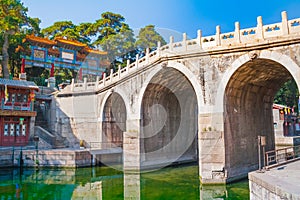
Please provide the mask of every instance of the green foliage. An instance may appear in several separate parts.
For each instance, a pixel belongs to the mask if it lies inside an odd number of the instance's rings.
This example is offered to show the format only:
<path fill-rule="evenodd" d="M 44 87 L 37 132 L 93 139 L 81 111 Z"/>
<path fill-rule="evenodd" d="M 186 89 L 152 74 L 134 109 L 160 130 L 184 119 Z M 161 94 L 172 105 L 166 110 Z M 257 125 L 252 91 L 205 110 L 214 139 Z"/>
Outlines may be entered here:
<path fill-rule="evenodd" d="M 75 29 L 75 25 L 70 21 L 58 21 L 60 22 L 56 22 L 52 25 L 46 28 L 41 31 L 44 36 L 49 38 L 50 39 L 54 39 L 55 37 L 62 36 L 66 36 L 68 37 L 70 32 L 67 31 L 70 30 Z M 66 34 L 68 35 L 65 35 Z"/>
<path fill-rule="evenodd" d="M 108 58 L 115 68 L 117 63 L 118 64 L 125 63 L 126 59 L 131 59 L 135 56 L 134 45 L 135 40 L 133 32 L 127 25 L 123 24 L 123 25 L 119 32 L 115 34 L 110 35 L 105 39 L 102 40 L 100 44 L 101 45 L 103 50 L 108 52 Z"/>
<path fill-rule="evenodd" d="M 147 25 L 139 31 L 139 35 L 136 37 L 138 38 L 135 45 L 138 50 L 143 51 L 147 48 L 154 49 L 157 47 L 157 42 L 160 41 L 161 43 L 161 45 L 165 45 L 166 43 L 162 36 L 157 32 L 156 33 L 155 26 L 153 25 Z"/>
<path fill-rule="evenodd" d="M 274 99 L 274 103 L 285 105 L 291 107 L 298 107 L 298 99 L 299 93 L 297 85 L 294 79 L 292 79 L 283 84 L 283 85 L 279 90 L 275 96 Z"/>
<path fill-rule="evenodd" d="M 35 33 L 39 32 L 39 24 L 40 20 L 36 18 L 31 18 L 27 16 L 28 9 L 18 0 L 0 0 L 0 36 L 1 34 L 0 40 L 2 48 L 2 52 L 3 60 L 2 59 L 3 74 L 4 78 L 9 78 L 9 67 L 12 73 L 16 72 L 15 71 L 15 67 L 18 63 L 20 59 L 16 60 L 15 48 L 18 44 L 22 44 L 21 40 L 24 38 L 25 34 Z"/>
<path fill-rule="evenodd" d="M 101 42 L 103 42 L 103 40 L 108 38 L 111 34 L 112 35 L 119 33 L 125 23 L 124 24 L 125 19 L 122 15 L 113 13 L 111 12 L 105 12 L 101 14 L 101 18 L 97 20 L 96 21 L 96 22 L 91 25 L 88 31 L 90 34 L 96 36 L 97 38 L 94 43 L 96 45 L 101 45 Z"/>

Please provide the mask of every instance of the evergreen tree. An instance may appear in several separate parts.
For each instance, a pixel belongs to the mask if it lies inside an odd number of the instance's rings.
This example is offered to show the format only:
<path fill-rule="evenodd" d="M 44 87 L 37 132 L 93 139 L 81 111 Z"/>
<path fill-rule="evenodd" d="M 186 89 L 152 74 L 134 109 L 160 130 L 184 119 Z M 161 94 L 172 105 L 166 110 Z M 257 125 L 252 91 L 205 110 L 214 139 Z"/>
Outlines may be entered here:
<path fill-rule="evenodd" d="M 135 44 L 135 45 L 139 52 L 144 52 L 146 48 L 149 48 L 150 50 L 154 50 L 157 46 L 158 41 L 161 42 L 161 45 L 165 45 L 166 43 L 162 36 L 155 30 L 155 26 L 153 25 L 147 25 L 139 31 L 139 35 L 137 36 L 137 40 Z"/>

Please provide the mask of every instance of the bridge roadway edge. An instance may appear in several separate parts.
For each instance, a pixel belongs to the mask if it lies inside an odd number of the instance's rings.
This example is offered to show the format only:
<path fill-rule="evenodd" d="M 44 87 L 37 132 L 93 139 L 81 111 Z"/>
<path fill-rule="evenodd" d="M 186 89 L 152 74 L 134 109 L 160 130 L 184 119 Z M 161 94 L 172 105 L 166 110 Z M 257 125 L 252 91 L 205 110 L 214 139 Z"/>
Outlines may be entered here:
<path fill-rule="evenodd" d="M 298 36 L 290 36 L 285 39 L 273 41 L 272 42 L 271 38 L 263 40 L 263 43 L 258 45 L 256 44 L 243 44 L 231 46 L 229 50 L 227 47 L 220 46 L 219 49 L 209 50 L 197 52 L 187 53 L 179 55 L 163 56 L 153 62 L 150 63 L 145 66 L 141 67 L 118 80 L 99 89 L 91 91 L 92 90 L 86 91 L 81 91 L 77 92 L 67 91 L 62 93 L 58 93 L 56 97 L 63 97 L 78 96 L 94 94 L 98 94 L 108 90 L 143 72 L 149 69 L 153 66 L 155 66 L 163 63 L 169 61 L 179 60 L 189 58 L 201 57 L 208 56 L 221 55 L 233 53 L 248 53 L 252 51 L 259 50 L 267 49 L 277 47 L 287 46 L 296 44 L 300 44 L 300 35 Z"/>

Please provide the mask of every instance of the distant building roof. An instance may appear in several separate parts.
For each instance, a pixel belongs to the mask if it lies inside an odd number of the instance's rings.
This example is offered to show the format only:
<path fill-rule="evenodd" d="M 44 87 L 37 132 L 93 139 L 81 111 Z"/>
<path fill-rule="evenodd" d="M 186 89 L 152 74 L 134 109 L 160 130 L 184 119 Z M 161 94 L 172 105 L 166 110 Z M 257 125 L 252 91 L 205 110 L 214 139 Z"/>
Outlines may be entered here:
<path fill-rule="evenodd" d="M 273 104 L 273 109 L 279 109 L 290 108 L 288 106 L 277 104 Z"/>
<path fill-rule="evenodd" d="M 40 94 L 36 94 L 35 98 L 37 99 L 35 100 L 42 100 L 47 101 L 51 101 L 52 99 L 51 95 Z"/>
<path fill-rule="evenodd" d="M 2 79 L 0 77 L 0 85 L 6 85 L 12 87 L 22 88 L 35 90 L 38 91 L 39 89 L 39 88 L 34 82 L 28 81 L 18 80 Z"/>
<path fill-rule="evenodd" d="M 87 45 L 75 40 L 71 40 L 65 39 L 61 37 L 57 37 L 53 40 L 58 43 L 55 44 L 60 45 L 60 44 L 63 45 L 67 45 L 76 47 L 83 48 L 87 46 Z"/>
<path fill-rule="evenodd" d="M 53 46 L 57 43 L 54 41 L 50 40 L 46 38 L 38 37 L 34 35 L 26 35 L 26 38 L 22 41 L 24 42 L 28 41 L 34 43 L 38 43 L 40 45 L 42 44 L 48 46 Z"/>
<path fill-rule="evenodd" d="M 81 51 L 87 54 L 91 53 L 94 54 L 103 55 L 107 55 L 107 52 L 94 49 L 88 47 L 88 45 L 75 40 L 67 39 L 66 39 L 62 37 L 57 37 L 53 40 L 51 40 L 47 38 L 38 37 L 34 35 L 26 35 L 26 38 L 22 41 L 24 42 L 28 41 L 30 43 L 35 45 L 49 48 L 48 52 L 57 54 L 61 53 L 57 50 L 54 50 L 49 47 L 60 46 L 61 46 L 68 49 L 74 49 L 78 51 Z M 31 49 L 24 49 L 23 47 L 19 46 L 16 48 L 16 52 L 20 51 L 23 52 L 27 51 L 31 54 Z"/>

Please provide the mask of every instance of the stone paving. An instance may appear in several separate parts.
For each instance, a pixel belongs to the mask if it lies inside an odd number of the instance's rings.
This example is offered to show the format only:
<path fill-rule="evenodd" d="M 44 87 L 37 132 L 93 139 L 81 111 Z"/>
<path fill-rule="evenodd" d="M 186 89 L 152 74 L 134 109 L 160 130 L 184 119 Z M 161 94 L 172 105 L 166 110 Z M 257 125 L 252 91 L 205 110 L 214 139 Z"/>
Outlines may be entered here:
<path fill-rule="evenodd" d="M 269 170 L 262 173 L 257 171 L 249 173 L 250 189 L 250 199 L 254 200 L 255 199 L 287 199 L 300 200 L 300 160 L 299 160 Z"/>

